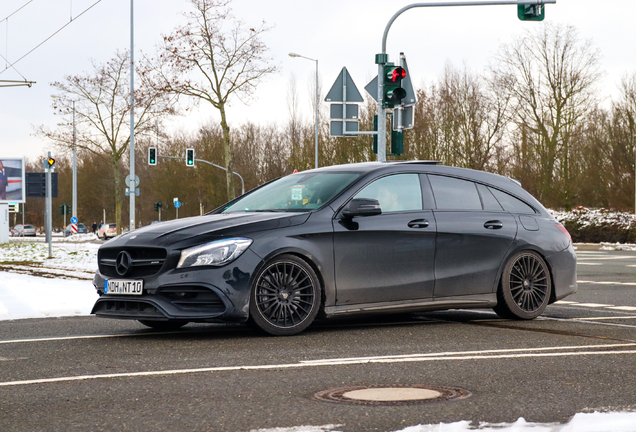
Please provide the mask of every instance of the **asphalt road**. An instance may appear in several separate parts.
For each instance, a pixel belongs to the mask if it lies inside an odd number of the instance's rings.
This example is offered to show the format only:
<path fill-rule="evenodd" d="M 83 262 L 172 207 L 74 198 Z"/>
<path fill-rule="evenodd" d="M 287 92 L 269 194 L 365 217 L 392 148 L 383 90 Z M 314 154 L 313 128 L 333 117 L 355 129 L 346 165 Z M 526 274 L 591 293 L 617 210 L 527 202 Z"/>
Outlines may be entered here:
<path fill-rule="evenodd" d="M 597 410 L 636 410 L 636 252 L 580 251 L 579 256 L 579 293 L 549 307 L 541 318 L 526 323 L 499 319 L 490 310 L 452 311 L 319 322 L 301 335 L 283 338 L 262 336 L 246 326 L 188 325 L 180 332 L 162 333 L 150 331 L 137 323 L 89 317 L 0 321 L 0 431 L 71 430 L 164 431 L 247 431 L 264 428 L 330 424 L 340 431 L 396 431 L 412 425 L 467 420 L 475 422 L 513 422 L 520 417 L 533 422 L 567 422 L 575 413 Z M 460 387 L 473 394 L 465 399 L 404 406 L 378 406 L 339 404 L 314 399 L 316 392 L 349 386 L 413 384 Z"/>

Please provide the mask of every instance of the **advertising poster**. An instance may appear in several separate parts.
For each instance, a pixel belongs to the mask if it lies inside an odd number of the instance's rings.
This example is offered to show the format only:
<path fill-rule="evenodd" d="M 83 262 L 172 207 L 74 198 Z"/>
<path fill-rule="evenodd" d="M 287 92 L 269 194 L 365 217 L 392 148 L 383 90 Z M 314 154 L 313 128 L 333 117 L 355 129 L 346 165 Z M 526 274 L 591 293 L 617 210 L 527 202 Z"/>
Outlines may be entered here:
<path fill-rule="evenodd" d="M 1 157 L 0 155 L 0 203 L 24 203 L 25 201 L 26 190 L 25 181 L 25 165 L 24 158 L 17 158 Z"/>

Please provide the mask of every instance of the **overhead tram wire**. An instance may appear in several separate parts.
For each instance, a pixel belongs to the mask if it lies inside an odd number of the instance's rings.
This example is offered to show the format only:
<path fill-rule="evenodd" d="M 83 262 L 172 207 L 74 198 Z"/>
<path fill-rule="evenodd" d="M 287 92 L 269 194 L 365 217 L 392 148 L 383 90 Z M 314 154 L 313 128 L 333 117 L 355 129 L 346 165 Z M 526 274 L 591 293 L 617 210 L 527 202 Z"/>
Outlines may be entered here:
<path fill-rule="evenodd" d="M 17 60 L 15 61 L 0 72 L 0 74 L 4 73 L 8 69 L 12 67 L 17 63 L 34 51 L 50 39 L 57 34 L 74 21 L 76 20 L 103 0 L 98 0 L 83 11 L 73 19 L 60 28 L 44 40 Z"/>
<path fill-rule="evenodd" d="M 6 17 L 4 19 L 0 20 L 0 24 L 1 23 L 9 18 L 29 4 L 34 0 L 29 0 L 28 2 L 12 13 Z"/>

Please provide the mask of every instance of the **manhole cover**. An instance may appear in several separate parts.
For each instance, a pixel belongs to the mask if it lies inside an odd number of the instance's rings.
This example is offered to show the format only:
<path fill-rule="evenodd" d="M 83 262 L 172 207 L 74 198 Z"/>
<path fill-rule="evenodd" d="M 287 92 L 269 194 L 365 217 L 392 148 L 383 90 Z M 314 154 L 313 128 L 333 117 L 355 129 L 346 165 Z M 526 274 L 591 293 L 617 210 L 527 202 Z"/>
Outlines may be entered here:
<path fill-rule="evenodd" d="M 451 387 L 443 387 L 419 385 L 392 385 L 390 386 L 368 386 L 348 387 L 329 390 L 319 392 L 314 395 L 318 400 L 332 402 L 367 405 L 404 405 L 428 403 L 440 401 L 446 401 L 456 399 L 463 399 L 471 396 L 471 393 L 463 389 Z"/>

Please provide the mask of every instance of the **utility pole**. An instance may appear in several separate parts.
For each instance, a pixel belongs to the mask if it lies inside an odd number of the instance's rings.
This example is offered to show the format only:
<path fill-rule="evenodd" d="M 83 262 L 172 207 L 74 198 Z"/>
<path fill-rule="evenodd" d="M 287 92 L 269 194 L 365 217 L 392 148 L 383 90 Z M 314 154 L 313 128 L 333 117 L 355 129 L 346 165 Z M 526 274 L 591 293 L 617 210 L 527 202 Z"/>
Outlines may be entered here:
<path fill-rule="evenodd" d="M 129 184 L 130 196 L 130 223 L 129 230 L 132 231 L 135 229 L 135 197 L 136 193 L 135 170 L 135 166 L 134 119 L 134 18 L 134 0 L 131 0 L 130 19 L 130 101 L 130 180 Z"/>
<path fill-rule="evenodd" d="M 76 139 L 75 112 L 75 100 L 72 101 L 73 109 L 73 146 L 72 150 L 73 156 L 73 167 L 72 190 L 72 217 L 78 217 L 77 212 L 77 162 Z"/>

